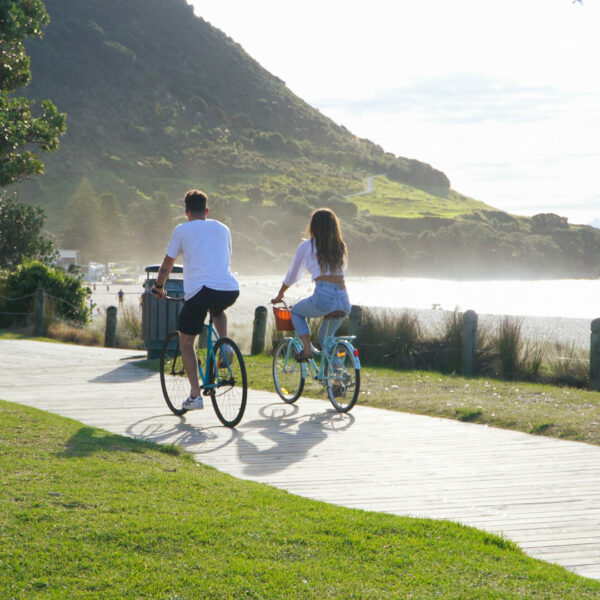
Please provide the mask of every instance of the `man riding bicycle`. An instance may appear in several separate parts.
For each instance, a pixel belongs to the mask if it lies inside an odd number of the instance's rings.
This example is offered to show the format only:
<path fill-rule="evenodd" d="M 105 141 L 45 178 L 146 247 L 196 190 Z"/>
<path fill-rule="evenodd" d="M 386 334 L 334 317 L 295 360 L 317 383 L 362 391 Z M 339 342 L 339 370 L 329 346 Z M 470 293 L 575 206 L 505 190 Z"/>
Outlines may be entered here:
<path fill-rule="evenodd" d="M 215 328 L 221 337 L 227 336 L 227 317 L 224 311 L 235 303 L 239 295 L 239 284 L 230 271 L 230 259 L 232 251 L 230 231 L 228 227 L 217 220 L 207 219 L 208 212 L 208 202 L 206 194 L 199 190 L 190 190 L 185 195 L 185 213 L 188 221 L 175 227 L 154 285 L 151 290 L 152 294 L 160 299 L 165 297 L 164 285 L 168 278 L 179 255 L 183 255 L 184 289 L 185 303 L 179 315 L 179 341 L 184 368 L 190 384 L 190 395 L 181 407 L 188 411 L 203 408 L 198 375 L 198 364 L 194 344 L 195 338 L 202 330 L 208 311 L 212 315 Z"/>

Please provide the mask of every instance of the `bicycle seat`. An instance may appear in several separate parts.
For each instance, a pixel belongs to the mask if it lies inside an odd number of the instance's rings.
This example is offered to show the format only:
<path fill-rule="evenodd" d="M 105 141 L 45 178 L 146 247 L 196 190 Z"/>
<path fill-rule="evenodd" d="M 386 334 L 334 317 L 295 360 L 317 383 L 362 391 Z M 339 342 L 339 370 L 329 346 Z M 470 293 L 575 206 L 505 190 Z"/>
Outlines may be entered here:
<path fill-rule="evenodd" d="M 327 314 L 322 317 L 326 319 L 329 318 L 338 318 L 345 317 L 346 315 L 347 314 L 343 311 L 334 311 L 332 312 Z"/>

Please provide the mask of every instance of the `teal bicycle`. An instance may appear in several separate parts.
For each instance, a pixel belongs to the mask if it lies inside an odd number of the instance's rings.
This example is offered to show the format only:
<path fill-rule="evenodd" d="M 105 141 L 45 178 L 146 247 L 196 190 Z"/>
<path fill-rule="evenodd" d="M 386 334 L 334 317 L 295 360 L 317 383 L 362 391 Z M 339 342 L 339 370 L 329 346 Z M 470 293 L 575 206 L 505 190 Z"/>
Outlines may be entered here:
<path fill-rule="evenodd" d="M 219 338 L 214 328 L 211 316 L 201 335 L 197 336 L 195 343 L 202 394 L 211 398 L 212 405 L 219 420 L 227 427 L 234 427 L 241 421 L 246 407 L 248 386 L 245 366 L 241 351 L 232 339 L 225 337 Z M 176 415 L 182 416 L 186 411 L 182 406 L 189 393 L 189 383 L 185 373 L 179 343 L 179 331 L 171 331 L 163 344 L 160 361 L 160 377 L 163 394 L 168 407 Z M 172 301 L 183 301 L 183 299 L 166 297 Z"/>
<path fill-rule="evenodd" d="M 273 358 L 272 370 L 276 392 L 285 403 L 294 403 L 302 394 L 306 380 L 309 376 L 314 380 L 321 382 L 326 389 L 330 401 L 338 412 L 349 412 L 357 401 L 360 389 L 360 370 L 359 351 L 351 344 L 356 336 L 327 336 L 324 341 L 324 348 L 320 351 L 312 347 L 313 356 L 321 358 L 319 366 L 314 358 L 302 363 L 296 362 L 296 356 L 303 351 L 303 344 L 296 332 L 293 337 L 286 337 L 276 346 Z M 293 331 L 289 306 L 283 308 L 273 307 L 277 330 Z M 324 316 L 323 318 L 333 318 L 343 316 L 344 313 L 335 312 Z"/>

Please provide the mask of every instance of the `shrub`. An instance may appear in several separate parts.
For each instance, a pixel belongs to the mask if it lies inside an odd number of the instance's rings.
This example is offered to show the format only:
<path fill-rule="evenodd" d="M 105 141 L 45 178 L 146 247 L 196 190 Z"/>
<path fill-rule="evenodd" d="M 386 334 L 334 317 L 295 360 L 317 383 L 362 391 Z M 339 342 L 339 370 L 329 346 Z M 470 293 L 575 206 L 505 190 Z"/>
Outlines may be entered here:
<path fill-rule="evenodd" d="M 455 309 L 453 312 L 449 313 L 445 316 L 441 334 L 441 339 L 444 352 L 443 360 L 444 370 L 448 372 L 460 373 L 462 369 L 463 322 L 462 313 Z"/>
<path fill-rule="evenodd" d="M 91 346 L 99 346 L 103 344 L 104 338 L 103 333 L 98 329 L 93 329 L 73 326 L 63 321 L 57 321 L 48 325 L 48 337 L 65 342 Z"/>
<path fill-rule="evenodd" d="M 142 336 L 142 319 L 141 312 L 138 307 L 128 305 L 119 308 L 118 313 L 117 336 L 117 347 L 142 349 L 144 346 Z"/>
<path fill-rule="evenodd" d="M 519 317 L 505 316 L 502 321 L 496 333 L 495 344 L 498 354 L 500 373 L 503 378 L 513 379 L 523 373 L 521 358 L 523 351 L 522 326 L 523 319 Z"/>
<path fill-rule="evenodd" d="M 10 298 L 23 298 L 23 303 L 19 312 L 33 312 L 33 295 L 38 287 L 44 289 L 49 298 L 48 307 L 51 316 L 82 325 L 88 322 L 89 312 L 86 306 L 86 299 L 90 291 L 82 287 L 82 282 L 78 275 L 68 274 L 58 267 L 52 267 L 35 260 L 28 260 L 17 266 L 15 270 L 0 279 L 0 295 Z"/>
<path fill-rule="evenodd" d="M 589 354 L 576 348 L 574 343 L 566 344 L 555 343 L 554 351 L 549 363 L 550 378 L 552 383 L 560 385 L 566 385 L 576 387 L 586 387 L 589 383 Z"/>
<path fill-rule="evenodd" d="M 399 368 L 413 368 L 416 363 L 416 354 L 420 348 L 422 330 L 416 315 L 408 311 L 404 311 L 400 314 L 387 311 L 375 311 L 366 309 L 363 313 L 363 321 L 361 329 L 359 343 L 362 357 L 366 363 L 376 365 L 387 365 Z"/>

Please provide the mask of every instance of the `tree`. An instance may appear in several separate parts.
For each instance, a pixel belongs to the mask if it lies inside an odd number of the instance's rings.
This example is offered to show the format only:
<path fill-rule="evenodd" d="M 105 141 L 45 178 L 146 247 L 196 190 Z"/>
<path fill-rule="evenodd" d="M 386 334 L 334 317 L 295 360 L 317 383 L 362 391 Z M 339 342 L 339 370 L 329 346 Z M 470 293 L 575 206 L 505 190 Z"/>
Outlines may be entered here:
<path fill-rule="evenodd" d="M 67 208 L 64 228 L 61 237 L 62 246 L 80 250 L 83 256 L 82 262 L 86 262 L 91 258 L 91 254 L 99 247 L 100 229 L 100 208 L 96 194 L 89 179 L 83 177 L 78 187 L 69 201 Z"/>
<path fill-rule="evenodd" d="M 21 97 L 11 97 L 11 93 L 30 82 L 30 62 L 23 45 L 23 40 L 31 36 L 42 37 L 41 28 L 49 23 L 49 17 L 41 0 L 0 0 L 0 188 L 23 180 L 32 175 L 43 173 L 44 169 L 43 165 L 30 148 L 37 146 L 43 151 L 51 151 L 58 148 L 60 135 L 65 131 L 66 116 L 58 112 L 57 108 L 48 100 L 41 101 L 41 115 L 34 116 L 32 109 L 36 103 Z"/>
<path fill-rule="evenodd" d="M 110 261 L 117 261 L 122 260 L 124 249 L 125 230 L 124 228 L 123 219 L 117 199 L 114 194 L 105 192 L 98 197 L 99 211 L 99 242 L 98 247 L 95 252 L 96 259 L 100 262 L 106 263 Z"/>
<path fill-rule="evenodd" d="M 0 269 L 12 269 L 26 258 L 33 258 L 45 261 L 51 260 L 55 255 L 52 243 L 43 237 L 42 230 L 46 220 L 45 212 L 41 208 L 31 206 L 17 202 L 3 192 L 0 196 Z"/>

